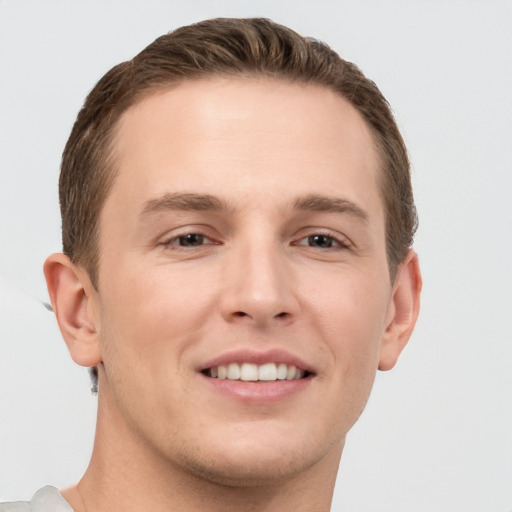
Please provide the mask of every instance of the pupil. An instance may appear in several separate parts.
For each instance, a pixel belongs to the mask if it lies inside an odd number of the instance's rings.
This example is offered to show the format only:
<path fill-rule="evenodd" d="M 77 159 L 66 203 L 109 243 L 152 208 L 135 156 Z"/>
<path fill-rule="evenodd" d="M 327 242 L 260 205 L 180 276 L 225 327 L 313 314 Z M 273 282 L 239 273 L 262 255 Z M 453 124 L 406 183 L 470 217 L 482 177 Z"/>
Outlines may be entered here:
<path fill-rule="evenodd" d="M 328 248 L 332 247 L 332 238 L 328 236 L 324 235 L 313 235 L 315 236 L 310 236 L 308 241 L 310 245 L 323 248 Z"/>
<path fill-rule="evenodd" d="M 181 246 L 198 246 L 202 244 L 204 240 L 204 236 L 200 234 L 190 234 L 183 236 L 179 237 L 179 242 Z"/>

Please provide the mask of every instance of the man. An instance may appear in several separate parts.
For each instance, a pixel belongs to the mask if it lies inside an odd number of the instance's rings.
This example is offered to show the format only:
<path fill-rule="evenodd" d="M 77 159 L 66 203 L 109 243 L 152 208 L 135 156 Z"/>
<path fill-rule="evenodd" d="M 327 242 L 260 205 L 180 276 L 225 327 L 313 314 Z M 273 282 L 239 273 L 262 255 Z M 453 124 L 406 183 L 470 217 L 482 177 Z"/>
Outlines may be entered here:
<path fill-rule="evenodd" d="M 151 510 L 328 511 L 330 506 L 337 470 L 347 433 L 364 409 L 377 369 L 391 369 L 411 335 L 418 313 L 421 281 L 417 257 L 411 248 L 416 222 L 406 150 L 387 103 L 374 84 L 324 45 L 264 19 L 216 19 L 185 27 L 158 39 L 130 61 L 112 68 L 87 97 L 64 151 L 60 182 L 64 252 L 48 257 L 44 268 L 52 305 L 73 360 L 91 369 L 98 386 L 98 422 L 92 460 L 79 484 L 60 492 L 49 486 L 37 492 L 31 503 L 5 504 L 0 510 L 71 510 L 87 512 Z"/>

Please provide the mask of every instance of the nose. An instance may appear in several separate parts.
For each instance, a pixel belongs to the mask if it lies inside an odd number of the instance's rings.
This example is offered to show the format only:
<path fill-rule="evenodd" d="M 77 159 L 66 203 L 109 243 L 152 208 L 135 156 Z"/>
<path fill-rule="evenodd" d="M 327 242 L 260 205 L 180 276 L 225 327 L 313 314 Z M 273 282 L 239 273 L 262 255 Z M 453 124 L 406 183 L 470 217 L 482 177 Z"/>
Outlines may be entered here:
<path fill-rule="evenodd" d="M 299 308 L 299 302 L 297 298 L 297 283 L 293 276 L 293 269 L 284 249 L 277 244 L 261 243 L 253 240 L 236 249 L 225 262 L 223 285 L 223 292 L 220 300 L 222 315 L 226 321 L 253 325 L 257 327 L 266 327 L 276 324 L 283 325 L 293 322 L 297 315 Z"/>

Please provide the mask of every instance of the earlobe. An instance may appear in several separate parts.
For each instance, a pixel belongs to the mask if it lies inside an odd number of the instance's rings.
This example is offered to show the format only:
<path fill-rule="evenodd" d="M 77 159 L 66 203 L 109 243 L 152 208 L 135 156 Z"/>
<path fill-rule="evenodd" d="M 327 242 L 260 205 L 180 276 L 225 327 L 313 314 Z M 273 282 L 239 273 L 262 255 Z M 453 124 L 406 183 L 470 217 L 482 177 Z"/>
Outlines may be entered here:
<path fill-rule="evenodd" d="M 420 297 L 422 285 L 422 281 L 417 254 L 411 249 L 397 271 L 389 311 L 387 327 L 382 340 L 379 366 L 379 370 L 389 370 L 394 367 L 400 354 L 405 347 L 413 331 L 419 313 Z"/>
<path fill-rule="evenodd" d="M 67 256 L 61 253 L 57 253 L 48 257 L 44 265 L 44 272 L 52 306 L 56 316 L 58 324 L 71 356 L 76 363 L 82 366 L 90 367 L 98 365 L 101 361 L 101 351 L 98 336 L 98 330 L 97 319 L 93 315 L 94 308 L 92 303 L 95 299 L 95 291 L 89 279 L 87 272 L 71 262 Z"/>

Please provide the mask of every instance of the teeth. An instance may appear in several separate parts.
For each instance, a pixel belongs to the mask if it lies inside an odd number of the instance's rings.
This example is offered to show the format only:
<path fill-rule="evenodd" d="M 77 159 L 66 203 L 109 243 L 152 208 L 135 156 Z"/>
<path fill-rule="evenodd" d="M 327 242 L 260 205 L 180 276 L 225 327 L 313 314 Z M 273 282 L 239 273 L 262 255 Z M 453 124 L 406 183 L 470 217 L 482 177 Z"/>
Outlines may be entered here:
<path fill-rule="evenodd" d="M 283 363 L 282 363 L 277 366 L 277 379 L 281 380 L 285 380 L 287 375 L 287 365 Z"/>
<path fill-rule="evenodd" d="M 258 370 L 258 374 L 259 380 L 266 381 L 275 381 L 277 378 L 277 369 L 275 363 L 267 363 L 260 366 Z"/>
<path fill-rule="evenodd" d="M 221 379 L 225 379 L 227 376 L 227 367 L 223 365 L 220 365 L 218 368 L 218 378 Z"/>
<path fill-rule="evenodd" d="M 247 381 L 265 381 L 288 380 L 297 380 L 305 377 L 305 372 L 293 365 L 288 365 L 284 363 L 275 364 L 272 362 L 259 365 L 248 363 L 230 363 L 227 365 L 221 365 L 209 369 L 208 374 L 212 378 Z"/>
<path fill-rule="evenodd" d="M 240 379 L 244 381 L 258 381 L 258 367 L 256 364 L 242 363 L 240 371 Z M 235 364 L 237 363 L 232 363 Z"/>
<path fill-rule="evenodd" d="M 231 363 L 228 365 L 227 374 L 227 378 L 231 380 L 237 380 L 240 378 L 241 374 L 239 365 L 236 363 Z"/>

